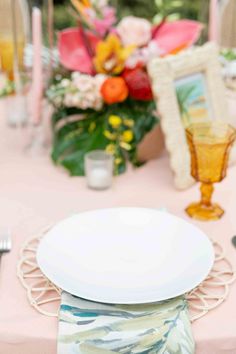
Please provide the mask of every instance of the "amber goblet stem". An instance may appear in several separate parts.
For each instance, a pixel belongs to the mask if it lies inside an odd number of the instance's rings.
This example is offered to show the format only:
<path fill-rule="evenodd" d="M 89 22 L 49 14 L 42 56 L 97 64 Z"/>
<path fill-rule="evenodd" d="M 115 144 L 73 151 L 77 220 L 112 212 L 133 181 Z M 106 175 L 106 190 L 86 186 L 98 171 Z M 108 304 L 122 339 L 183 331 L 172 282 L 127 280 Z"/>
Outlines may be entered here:
<path fill-rule="evenodd" d="M 202 183 L 200 188 L 201 192 L 201 203 L 204 207 L 208 208 L 212 206 L 212 204 L 211 200 L 214 189 L 214 187 L 212 183 Z"/>

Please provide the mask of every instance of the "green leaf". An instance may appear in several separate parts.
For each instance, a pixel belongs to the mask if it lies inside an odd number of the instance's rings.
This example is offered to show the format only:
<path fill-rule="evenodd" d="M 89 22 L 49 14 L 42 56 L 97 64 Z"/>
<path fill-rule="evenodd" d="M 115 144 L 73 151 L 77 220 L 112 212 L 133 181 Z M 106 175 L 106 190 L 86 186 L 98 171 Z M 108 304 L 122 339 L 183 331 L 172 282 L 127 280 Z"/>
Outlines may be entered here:
<path fill-rule="evenodd" d="M 105 149 L 108 140 L 104 137 L 103 132 L 104 123 L 101 119 L 97 119 L 97 113 L 93 113 L 90 118 L 85 119 L 72 122 L 66 123 L 58 129 L 54 126 L 54 140 L 53 144 L 52 157 L 53 161 L 57 164 L 61 164 L 69 170 L 71 175 L 84 175 L 84 157 L 86 153 L 92 150 L 97 149 Z M 90 123 L 96 121 L 97 124 L 92 135 L 89 131 Z"/>
<path fill-rule="evenodd" d="M 73 176 L 79 175 L 80 176 L 84 175 L 84 157 L 87 152 L 97 149 L 105 149 L 108 144 L 115 144 L 116 148 L 115 155 L 116 164 L 115 165 L 115 174 L 120 174 L 126 171 L 126 160 L 129 160 L 133 165 L 137 167 L 141 165 L 137 158 L 137 146 L 148 132 L 152 130 L 154 126 L 159 122 L 155 114 L 155 106 L 154 102 L 144 102 L 128 100 L 124 103 L 105 106 L 103 110 L 99 112 L 91 110 L 83 111 L 73 108 L 65 108 L 56 110 L 52 116 L 53 140 L 52 159 L 56 164 L 64 166 Z M 124 125 L 120 127 L 120 131 L 115 142 L 107 139 L 104 134 L 105 130 L 117 133 L 118 132 L 110 130 L 113 128 L 109 125 L 109 116 L 114 114 L 119 115 L 123 120 L 128 119 L 134 121 L 134 126 L 130 128 Z M 132 129 L 134 137 L 129 144 L 131 148 L 129 152 L 120 146 L 120 136 L 124 131 Z M 81 112 L 84 116 L 82 120 L 81 116 Z M 73 114 L 73 120 L 70 119 Z"/>
<path fill-rule="evenodd" d="M 163 0 L 155 0 L 156 6 L 159 7 L 163 6 Z"/>

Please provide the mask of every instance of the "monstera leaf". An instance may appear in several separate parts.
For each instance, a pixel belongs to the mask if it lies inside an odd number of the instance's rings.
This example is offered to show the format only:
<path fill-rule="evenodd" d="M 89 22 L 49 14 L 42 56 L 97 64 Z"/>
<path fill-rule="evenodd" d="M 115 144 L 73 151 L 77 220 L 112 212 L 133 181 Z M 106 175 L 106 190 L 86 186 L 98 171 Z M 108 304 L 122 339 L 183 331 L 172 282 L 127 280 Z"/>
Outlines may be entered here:
<path fill-rule="evenodd" d="M 52 158 L 55 163 L 64 167 L 69 171 L 72 176 L 84 176 L 84 157 L 87 152 L 98 149 L 104 150 L 108 145 L 112 145 L 116 146 L 115 160 L 118 162 L 115 170 L 118 175 L 126 170 L 126 160 L 128 160 L 135 166 L 141 165 L 137 158 L 137 147 L 146 134 L 153 129 L 158 120 L 155 114 L 155 106 L 154 102 L 141 102 L 129 100 L 124 103 L 110 106 L 105 106 L 103 110 L 98 112 L 91 110 L 83 111 L 76 108 L 62 108 L 55 111 L 52 118 L 53 136 Z M 133 122 L 132 128 L 133 136 L 132 144 L 131 142 L 128 150 L 123 145 L 119 146 L 119 133 L 113 131 L 109 123 L 109 117 L 112 115 L 119 115 L 124 121 L 128 119 Z M 111 136 L 117 135 L 116 140 L 110 140 L 104 132 L 110 132 Z M 120 127 L 124 130 L 126 128 Z"/>
<path fill-rule="evenodd" d="M 74 110 L 64 110 L 61 115 L 55 113 L 53 118 L 54 124 L 54 141 L 52 155 L 54 162 L 63 166 L 70 171 L 71 175 L 75 176 L 78 175 L 84 175 L 84 155 L 88 152 L 97 149 L 104 149 L 106 145 L 107 141 L 103 133 L 104 127 L 104 123 L 100 117 L 95 117 L 94 114 L 87 115 L 79 115 L 75 121 L 70 121 L 71 114 Z M 57 129 L 57 122 L 64 120 L 63 124 Z M 93 132 L 91 131 L 94 126 L 96 124 Z M 94 118 L 95 118 L 96 123 L 94 123 Z"/>

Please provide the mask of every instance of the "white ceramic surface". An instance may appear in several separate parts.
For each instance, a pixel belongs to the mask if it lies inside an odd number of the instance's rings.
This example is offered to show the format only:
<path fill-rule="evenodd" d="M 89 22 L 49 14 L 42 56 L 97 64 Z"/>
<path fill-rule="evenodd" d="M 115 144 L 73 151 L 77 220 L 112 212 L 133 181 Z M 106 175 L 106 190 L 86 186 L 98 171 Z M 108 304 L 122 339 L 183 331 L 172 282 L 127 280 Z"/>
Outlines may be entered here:
<path fill-rule="evenodd" d="M 92 211 L 75 215 L 60 222 L 48 232 L 40 243 L 37 254 L 37 261 L 44 274 L 56 285 L 70 293 L 83 298 L 99 302 L 131 304 L 155 302 L 171 298 L 186 293 L 195 287 L 206 278 L 214 262 L 214 251 L 211 243 L 207 237 L 200 229 L 189 223 L 168 213 L 152 209 L 134 208 L 116 208 Z"/>

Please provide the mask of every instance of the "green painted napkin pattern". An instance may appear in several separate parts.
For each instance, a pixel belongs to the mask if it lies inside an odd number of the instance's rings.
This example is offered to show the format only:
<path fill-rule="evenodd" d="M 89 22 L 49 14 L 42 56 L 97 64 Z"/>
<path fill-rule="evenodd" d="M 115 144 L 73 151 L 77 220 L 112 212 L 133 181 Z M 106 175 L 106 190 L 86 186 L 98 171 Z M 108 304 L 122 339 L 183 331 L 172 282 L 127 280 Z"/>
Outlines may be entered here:
<path fill-rule="evenodd" d="M 191 329 L 191 324 L 189 318 L 187 301 L 183 296 L 173 299 L 153 304 L 137 305 L 110 305 L 87 301 L 73 296 L 63 291 L 60 310 L 58 346 L 58 354 L 110 354 L 114 353 L 131 354 L 193 354 L 195 347 Z"/>

